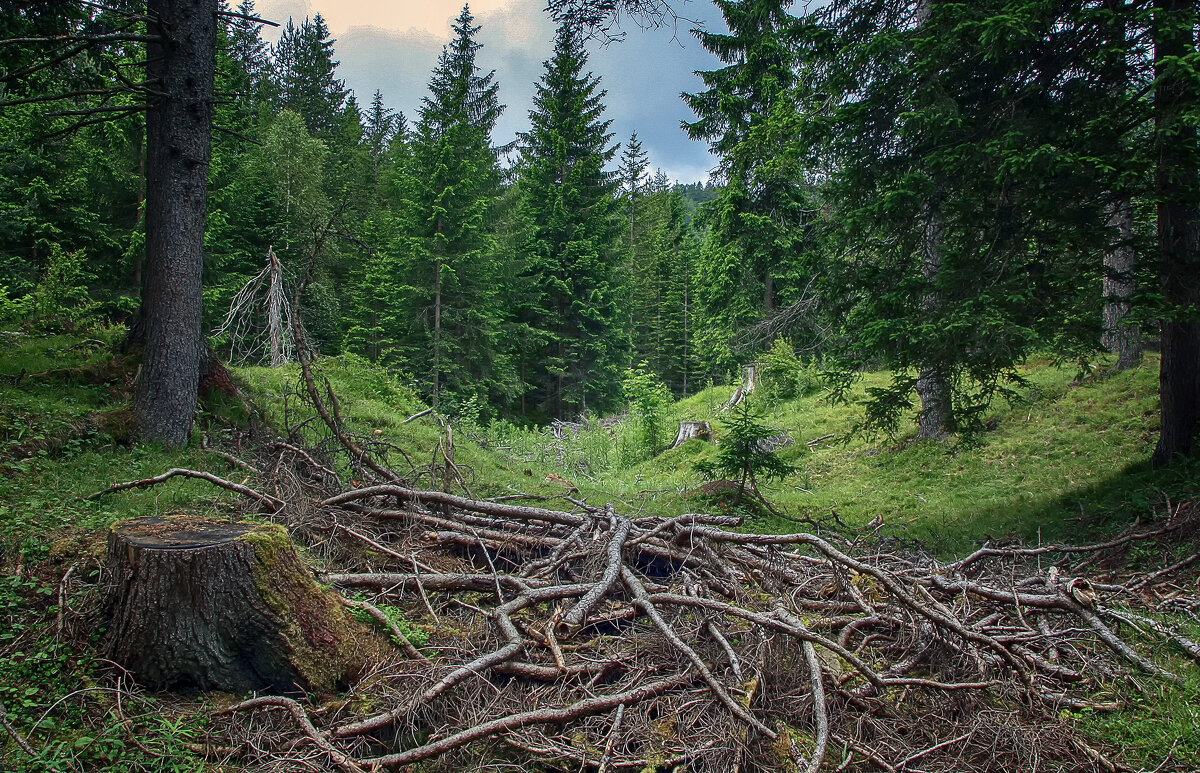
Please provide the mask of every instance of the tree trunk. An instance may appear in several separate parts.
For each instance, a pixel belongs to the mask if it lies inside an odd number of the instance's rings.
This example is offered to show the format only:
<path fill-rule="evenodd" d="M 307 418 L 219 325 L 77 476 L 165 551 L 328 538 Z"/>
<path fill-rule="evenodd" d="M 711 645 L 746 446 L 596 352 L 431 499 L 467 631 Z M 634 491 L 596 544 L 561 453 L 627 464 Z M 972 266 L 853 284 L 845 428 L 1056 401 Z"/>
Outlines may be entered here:
<path fill-rule="evenodd" d="M 1104 302 L 1102 316 L 1103 327 L 1102 346 L 1119 359 L 1112 371 L 1120 371 L 1138 366 L 1144 356 L 1140 326 L 1125 321 L 1130 312 L 1132 298 L 1136 290 L 1136 253 L 1134 249 L 1134 217 L 1132 200 L 1128 192 L 1117 190 L 1107 208 L 1108 226 L 1111 232 L 1112 245 L 1104 257 L 1105 276 L 1103 290 Z M 1125 7 L 1126 0 L 1105 0 L 1104 6 L 1108 14 L 1103 60 L 1103 78 L 1113 99 L 1123 100 L 1129 89 L 1129 67 L 1130 45 L 1128 33 L 1128 11 Z"/>
<path fill-rule="evenodd" d="M 942 439 L 953 431 L 953 406 L 949 373 L 944 364 L 936 362 L 936 355 L 933 362 L 928 362 L 921 367 L 915 388 L 921 402 L 918 439 Z M 922 273 L 927 288 L 921 300 L 921 306 L 926 319 L 934 319 L 941 313 L 942 298 L 937 286 L 942 269 L 942 254 L 944 239 L 944 224 L 939 203 L 931 201 L 927 206 L 927 215 L 922 241 Z"/>
<path fill-rule="evenodd" d="M 108 651 L 111 658 L 132 673 L 143 685 L 156 689 L 244 692 L 263 690 L 275 692 L 331 691 L 361 668 L 373 640 L 365 628 L 349 617 L 336 595 L 319 587 L 307 572 L 285 530 L 280 526 L 182 516 L 174 518 L 144 517 L 115 525 L 108 535 L 108 567 L 113 584 L 109 607 Z"/>
<path fill-rule="evenodd" d="M 1156 182 L 1158 200 L 1157 223 L 1160 286 L 1167 308 L 1161 327 L 1162 358 L 1160 372 L 1161 434 L 1153 456 L 1154 465 L 1165 465 L 1178 456 L 1193 457 L 1196 452 L 1195 437 L 1200 419 L 1200 321 L 1196 320 L 1200 306 L 1200 182 L 1195 175 L 1200 153 L 1196 127 L 1188 121 L 1200 100 L 1197 87 L 1180 62 L 1197 50 L 1193 34 L 1198 17 L 1192 0 L 1156 0 L 1154 22 L 1156 74 L 1155 98 Z"/>
<path fill-rule="evenodd" d="M 147 169 L 145 289 L 142 301 L 145 353 L 134 402 L 140 439 L 172 447 L 185 446 L 190 436 L 205 345 L 202 329 L 202 275 L 207 183 L 211 152 L 217 4 L 214 0 L 148 0 L 148 10 L 157 32 L 167 41 L 148 43 L 147 77 L 164 96 L 150 95 L 147 116 Z"/>
<path fill-rule="evenodd" d="M 681 421 L 675 441 L 671 448 L 673 449 L 681 446 L 689 440 L 697 438 L 710 442 L 713 440 L 713 434 L 711 426 L 709 422 L 699 421 Z"/>
<path fill-rule="evenodd" d="M 1136 290 L 1135 272 L 1136 264 L 1136 254 L 1132 244 L 1134 227 L 1133 223 L 1132 202 L 1123 195 L 1110 205 L 1108 224 L 1114 233 L 1115 243 L 1105 256 L 1104 300 L 1102 345 L 1119 359 L 1113 370 L 1118 371 L 1136 367 L 1141 363 L 1143 352 L 1140 326 L 1124 322 L 1130 311 L 1132 297 Z"/>

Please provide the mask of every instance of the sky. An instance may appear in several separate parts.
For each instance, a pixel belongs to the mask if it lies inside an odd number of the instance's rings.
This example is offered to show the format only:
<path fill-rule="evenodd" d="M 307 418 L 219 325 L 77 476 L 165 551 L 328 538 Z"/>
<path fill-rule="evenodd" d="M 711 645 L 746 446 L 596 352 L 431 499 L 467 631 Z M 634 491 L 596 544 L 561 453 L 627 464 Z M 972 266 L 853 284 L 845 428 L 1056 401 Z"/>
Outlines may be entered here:
<path fill-rule="evenodd" d="M 607 45 L 589 44 L 589 69 L 601 78 L 601 88 L 608 89 L 605 118 L 612 120 L 613 141 L 624 143 L 635 130 L 649 156 L 650 170 L 661 169 L 675 182 L 704 181 L 716 164 L 705 143 L 689 140 L 679 122 L 695 118 L 680 98 L 680 92 L 700 92 L 704 85 L 692 71 L 716 69 L 722 65 L 689 32 L 698 21 L 711 30 L 725 31 L 720 14 L 707 0 L 691 0 L 675 4 L 679 13 L 691 19 L 673 28 L 642 30 L 635 24 L 624 22 L 625 40 Z M 256 12 L 265 19 L 283 23 L 290 17 L 297 23 L 319 12 L 325 19 L 335 40 L 338 74 L 354 92 L 362 109 L 368 106 L 376 89 L 383 93 L 385 103 L 414 120 L 439 53 L 452 37 L 451 23 L 461 12 L 463 0 L 256 0 Z M 478 65 L 485 72 L 495 69 L 501 101 L 507 108 L 497 124 L 493 142 L 502 146 L 526 129 L 534 86 L 544 71 L 543 62 L 552 55 L 554 26 L 544 10 L 545 0 L 471 0 L 471 10 L 480 29 Z M 279 30 L 265 27 L 264 37 L 274 43 Z"/>

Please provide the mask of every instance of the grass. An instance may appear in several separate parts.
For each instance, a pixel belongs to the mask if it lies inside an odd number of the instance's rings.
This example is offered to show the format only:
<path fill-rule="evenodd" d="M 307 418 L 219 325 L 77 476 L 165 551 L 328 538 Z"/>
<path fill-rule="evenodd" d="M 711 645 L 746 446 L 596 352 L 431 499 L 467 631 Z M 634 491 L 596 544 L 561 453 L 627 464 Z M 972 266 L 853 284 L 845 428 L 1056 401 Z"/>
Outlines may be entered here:
<path fill-rule="evenodd" d="M 198 442 L 179 452 L 125 444 L 88 417 L 128 406 L 128 395 L 109 348 L 121 331 L 98 332 L 98 344 L 81 345 L 79 336 L 0 335 L 0 572 L 0 696 L 13 722 L 44 755 L 35 765 L 0 737 L 0 756 L 15 771 L 203 769 L 186 751 L 187 718 L 201 716 L 197 703 L 155 713 L 163 721 L 139 720 L 138 729 L 152 748 L 170 751 L 163 759 L 123 745 L 127 734 L 119 722 L 95 720 L 110 709 L 102 695 L 60 703 L 46 716 L 55 726 L 36 725 L 46 708 L 79 686 L 97 683 L 97 640 L 72 642 L 55 634 L 59 580 L 72 565 L 82 580 L 94 579 L 104 553 L 103 534 L 112 522 L 144 514 L 235 512 L 232 497 L 202 482 L 181 480 L 88 502 L 79 498 L 117 481 L 148 477 L 175 465 L 234 476 L 229 462 L 200 450 Z M 766 421 L 798 442 L 780 452 L 802 471 L 765 489 L 766 495 L 788 516 L 835 515 L 852 528 L 882 517 L 887 536 L 920 539 L 942 554 L 960 553 L 988 536 L 1080 541 L 1102 537 L 1167 503 L 1200 496 L 1200 467 L 1195 462 L 1157 471 L 1147 465 L 1157 432 L 1156 361 L 1151 357 L 1141 369 L 1075 383 L 1076 371 L 1042 360 L 1024 366 L 1033 387 L 1024 401 L 994 405 L 984 432 L 970 442 L 930 443 L 852 433 L 861 411 L 854 403 L 832 403 L 821 394 L 765 404 Z M 624 514 L 678 514 L 706 507 L 688 493 L 704 482 L 693 467 L 715 451 L 701 440 L 651 456 L 637 445 L 638 428 L 596 429 L 559 442 L 542 430 L 494 422 L 483 427 L 468 416 L 455 426 L 456 459 L 476 497 L 521 493 L 554 497 L 569 491 L 594 503 L 613 502 Z M 338 395 L 343 415 L 355 432 L 393 442 L 421 469 L 431 464 L 446 430 L 435 416 L 407 420 L 425 407 L 412 390 L 394 376 L 353 356 L 322 358 L 318 368 Z M 1134 705 L 1121 713 L 1075 717 L 1085 731 L 1153 766 L 1173 748 L 1200 769 L 1200 753 L 1192 737 L 1200 691 L 1196 668 L 1165 652 L 1164 663 L 1192 675 L 1183 687 L 1144 682 Z M 276 426 L 308 416 L 288 395 L 300 385 L 295 366 L 237 369 L 234 373 L 268 422 Z M 719 408 L 733 392 L 730 387 L 712 387 L 669 406 L 667 428 L 684 419 L 712 421 L 721 434 Z M 768 531 L 798 528 L 786 520 L 756 515 L 747 528 Z M 79 373 L 111 367 L 114 383 L 94 383 Z M 886 380 L 886 374 L 865 374 L 854 395 Z M 76 609 L 95 599 L 67 594 L 66 602 Z M 390 462 L 403 473 L 408 467 L 398 452 Z M 806 442 L 832 434 L 810 449 Z M 426 475 L 419 485 L 440 485 Z M 1160 566 L 1165 556 L 1145 556 Z"/>
<path fill-rule="evenodd" d="M 1152 470 L 1147 463 L 1155 440 L 1157 416 L 1156 363 L 1150 360 L 1143 368 L 1075 384 L 1075 371 L 1039 361 L 1025 367 L 1033 388 L 1024 402 L 996 404 L 985 422 L 991 429 L 969 441 L 920 442 L 907 438 L 868 437 L 852 433 L 861 411 L 853 402 L 833 404 L 819 394 L 765 406 L 766 422 L 798 441 L 780 453 L 802 472 L 764 491 L 786 514 L 814 517 L 835 513 L 847 525 L 860 526 L 880 516 L 890 535 L 923 539 L 939 552 L 958 552 L 984 539 L 1018 535 L 1028 538 L 1061 539 L 1100 534 L 1129 523 L 1170 499 L 1195 498 L 1200 492 L 1200 466 L 1185 463 L 1167 470 Z M 700 482 L 691 469 L 695 460 L 712 454 L 711 449 L 695 442 L 636 467 L 612 472 L 601 482 L 621 493 L 632 494 L 630 482 L 656 480 L 656 488 L 688 489 Z M 712 387 L 675 405 L 672 419 L 711 420 L 721 435 L 718 410 L 733 390 Z M 866 374 L 851 399 L 887 379 L 884 374 Z M 786 521 L 758 520 L 754 527 L 772 531 L 789 527 Z M 809 450 L 806 441 L 833 435 Z"/>

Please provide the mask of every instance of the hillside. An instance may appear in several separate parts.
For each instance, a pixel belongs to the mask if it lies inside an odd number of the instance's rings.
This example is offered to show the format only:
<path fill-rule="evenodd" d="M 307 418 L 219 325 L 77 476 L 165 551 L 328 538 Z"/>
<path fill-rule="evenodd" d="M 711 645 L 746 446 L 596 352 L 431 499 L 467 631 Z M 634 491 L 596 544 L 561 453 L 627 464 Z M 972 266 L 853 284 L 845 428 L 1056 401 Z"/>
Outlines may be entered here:
<path fill-rule="evenodd" d="M 173 467 L 186 467 L 245 482 L 254 481 L 230 459 L 255 457 L 254 441 L 310 415 L 297 399 L 299 376 L 295 366 L 235 370 L 252 408 L 221 396 L 208 400 L 197 431 L 222 450 L 205 450 L 198 441 L 180 453 L 127 445 L 121 431 L 132 365 L 109 354 L 116 330 L 89 341 L 67 336 L 5 335 L 0 360 L 0 427 L 5 478 L 0 484 L 2 596 L 9 631 L 0 640 L 0 697 L 17 732 L 44 748 L 34 764 L 11 745 L 1 746 L 18 770 L 167 770 L 180 764 L 201 768 L 188 718 L 206 710 L 203 704 L 134 692 L 128 722 L 96 720 L 114 707 L 106 686 L 82 701 L 59 701 L 79 684 L 108 685 L 110 677 L 88 626 L 95 609 L 105 530 L 113 521 L 145 514 L 197 513 L 229 517 L 243 512 L 235 498 L 200 481 L 179 481 L 91 501 L 79 499 L 115 482 L 153 476 Z M 1199 477 L 1191 467 L 1154 472 L 1143 463 L 1152 445 L 1155 400 L 1153 362 L 1139 370 L 1075 383 L 1075 373 L 1040 360 L 1025 367 L 1034 389 L 1027 402 L 996 407 L 982 436 L 945 445 L 854 435 L 855 406 L 830 404 L 820 393 L 767 405 L 764 420 L 797 442 L 781 451 L 801 472 L 762 490 L 779 512 L 790 518 L 825 519 L 824 525 L 885 539 L 916 540 L 941 556 L 960 555 L 985 538 L 1097 540 L 1174 503 L 1196 497 Z M 689 495 L 703 482 L 693 465 L 715 452 L 702 440 L 642 460 L 629 426 L 593 429 L 559 440 L 548 431 L 497 422 L 483 425 L 469 417 L 450 424 L 457 470 L 448 488 L 461 494 L 565 507 L 564 494 L 632 516 L 671 516 L 723 505 Z M 318 372 L 329 381 L 344 419 L 367 442 L 391 444 L 390 464 L 421 487 L 442 488 L 450 472 L 436 464 L 447 437 L 443 421 L 428 413 L 409 387 L 355 357 L 323 358 Z M 1193 677 L 1186 688 L 1157 687 L 1135 711 L 1075 718 L 1088 732 L 1133 760 L 1200 759 L 1184 740 L 1196 719 L 1186 707 L 1200 685 Z M 731 388 L 713 387 L 669 407 L 665 427 L 680 419 L 712 420 L 718 428 Z M 788 532 L 809 526 L 751 511 L 746 527 L 753 532 Z M 1155 569 L 1186 555 L 1187 545 L 1131 557 Z M 125 732 L 135 727 L 149 751 L 124 744 Z M 310 422 L 298 437 L 321 435 Z M 864 388 L 882 376 L 867 375 Z"/>

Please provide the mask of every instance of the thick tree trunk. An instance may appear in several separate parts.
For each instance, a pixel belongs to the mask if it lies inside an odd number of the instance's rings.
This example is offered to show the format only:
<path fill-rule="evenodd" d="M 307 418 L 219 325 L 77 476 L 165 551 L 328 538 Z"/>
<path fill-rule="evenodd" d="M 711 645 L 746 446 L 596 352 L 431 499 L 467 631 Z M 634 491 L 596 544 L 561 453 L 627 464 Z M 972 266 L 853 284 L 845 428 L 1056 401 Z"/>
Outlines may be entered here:
<path fill-rule="evenodd" d="M 915 388 L 921 402 L 918 437 L 922 439 L 942 439 L 954 430 L 952 394 L 949 373 L 945 365 L 935 361 L 928 362 L 921 367 Z M 942 269 L 942 254 L 944 243 L 944 225 L 940 204 L 931 201 L 927 206 L 926 220 L 922 240 L 922 274 L 927 286 L 925 293 L 921 300 L 922 310 L 927 319 L 934 319 L 940 314 L 943 303 L 937 285 Z"/>
<path fill-rule="evenodd" d="M 1113 232 L 1114 244 L 1105 256 L 1105 266 L 1102 346 L 1119 358 L 1113 370 L 1120 371 L 1140 365 L 1143 355 L 1142 339 L 1140 326 L 1125 321 L 1130 312 L 1132 298 L 1136 290 L 1135 272 L 1136 266 L 1136 255 L 1133 245 L 1133 221 L 1132 204 L 1127 197 L 1120 197 L 1110 205 L 1108 224 Z"/>
<path fill-rule="evenodd" d="M 140 439 L 175 447 L 186 445 L 190 435 L 205 345 L 202 329 L 202 275 L 207 183 L 211 152 L 217 4 L 214 0 L 149 0 L 147 8 L 157 30 L 167 41 L 148 43 L 147 77 L 164 96 L 150 96 L 147 117 L 147 171 L 145 288 L 141 316 L 144 327 L 145 355 L 136 390 L 135 407 Z"/>
<path fill-rule="evenodd" d="M 1158 199 L 1157 226 L 1160 284 L 1167 311 L 1161 327 L 1162 360 L 1160 372 L 1161 434 L 1153 456 L 1154 465 L 1165 465 L 1178 456 L 1190 457 L 1196 455 L 1196 434 L 1200 421 L 1200 235 L 1200 182 L 1195 171 L 1200 160 L 1200 147 L 1195 126 L 1188 121 L 1200 101 L 1200 91 L 1179 62 L 1196 51 L 1194 32 L 1198 16 L 1192 0 L 1158 0 L 1155 5 L 1155 53 L 1157 82 L 1155 89 L 1155 127 L 1158 163 L 1156 181 Z"/>
<path fill-rule="evenodd" d="M 110 657 L 129 671 L 143 684 L 155 689 L 216 690 L 238 693 L 264 689 L 274 692 L 331 691 L 363 665 L 365 651 L 374 641 L 365 629 L 348 616 L 337 596 L 315 584 L 282 526 L 186 517 L 145 517 L 117 524 L 108 534 L 108 568 L 114 583 L 109 606 L 108 648 Z"/>

